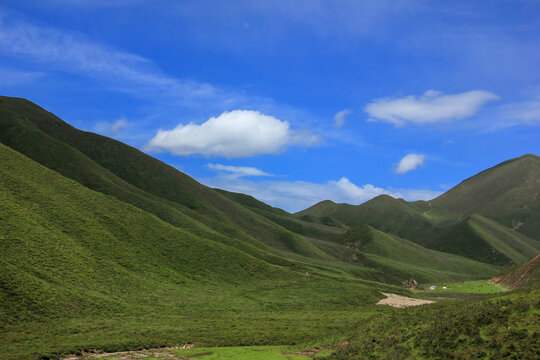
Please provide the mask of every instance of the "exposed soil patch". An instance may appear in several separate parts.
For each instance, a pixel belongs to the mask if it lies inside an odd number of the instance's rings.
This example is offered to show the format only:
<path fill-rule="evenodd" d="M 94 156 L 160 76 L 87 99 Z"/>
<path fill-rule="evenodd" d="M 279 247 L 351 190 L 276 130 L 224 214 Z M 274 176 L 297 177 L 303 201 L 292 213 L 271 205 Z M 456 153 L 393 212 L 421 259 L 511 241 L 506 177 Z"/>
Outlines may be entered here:
<path fill-rule="evenodd" d="M 59 360 L 73 360 L 94 359 L 98 359 L 111 356 L 119 356 L 118 359 L 123 360 L 142 359 L 150 357 L 160 359 L 166 359 L 177 360 L 188 359 L 195 356 L 199 356 L 208 355 L 212 353 L 207 353 L 190 355 L 190 357 L 183 357 L 172 354 L 164 351 L 173 350 L 194 348 L 196 346 L 193 344 L 187 344 L 180 347 L 170 347 L 166 348 L 152 349 L 137 351 L 126 351 L 120 352 L 102 353 L 94 354 L 90 353 L 79 356 L 67 357 Z"/>
<path fill-rule="evenodd" d="M 398 308 L 402 308 L 406 307 L 423 305 L 428 304 L 434 303 L 435 301 L 419 299 L 411 298 L 390 293 L 384 293 L 382 294 L 388 297 L 386 299 L 382 299 L 375 305 L 387 305 Z"/>
<path fill-rule="evenodd" d="M 492 278 L 489 282 L 493 284 L 501 284 L 506 285 L 513 289 L 517 288 L 526 287 L 529 283 L 538 279 L 540 271 L 540 255 L 537 256 L 525 263 L 519 267 L 514 271 L 510 273 L 505 276 Z"/>

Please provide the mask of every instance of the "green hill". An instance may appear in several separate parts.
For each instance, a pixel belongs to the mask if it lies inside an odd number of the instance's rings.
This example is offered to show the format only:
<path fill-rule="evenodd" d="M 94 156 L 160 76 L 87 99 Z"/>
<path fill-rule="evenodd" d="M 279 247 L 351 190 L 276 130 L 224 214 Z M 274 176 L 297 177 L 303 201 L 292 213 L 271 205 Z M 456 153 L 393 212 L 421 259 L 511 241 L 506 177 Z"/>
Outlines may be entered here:
<path fill-rule="evenodd" d="M 323 201 L 307 209 L 295 214 L 297 216 L 301 218 L 309 218 L 313 221 L 320 222 L 327 216 L 337 223 L 343 224 L 347 227 L 351 227 L 368 224 L 382 231 L 392 233 L 420 244 L 428 242 L 432 237 L 437 228 L 432 222 L 430 218 L 426 217 L 421 210 L 408 203 L 402 199 L 396 199 L 388 195 L 380 195 L 358 206 L 347 204 L 338 204 L 331 202 Z"/>
<path fill-rule="evenodd" d="M 461 183 L 435 199 L 429 202 L 428 214 L 450 214 L 455 217 L 461 218 L 476 213 L 500 223 L 506 227 L 513 229 L 534 239 L 540 240 L 540 219 L 538 215 L 540 211 L 540 157 L 530 154 L 506 161 L 465 180 Z"/>
<path fill-rule="evenodd" d="M 323 219 L 351 227 L 367 224 L 381 231 L 401 237 L 431 249 L 452 253 L 494 265 L 505 265 L 522 263 L 540 251 L 540 233 L 537 228 L 540 224 L 540 199 L 537 195 L 540 191 L 540 158 L 534 155 L 527 155 L 502 163 L 468 179 L 439 197 L 430 201 L 407 202 L 401 199 L 395 199 L 387 195 L 382 195 L 360 205 L 336 204 L 332 202 L 324 201 L 296 214 L 297 217 L 319 223 L 323 223 Z"/>
<path fill-rule="evenodd" d="M 432 242 L 425 244 L 427 247 L 468 257 L 492 264 L 500 265 L 515 264 L 521 264 L 529 259 L 540 251 L 540 241 L 534 240 L 511 229 L 505 227 L 494 221 L 477 214 L 473 214 L 456 224 L 447 227 L 439 231 L 439 235 L 434 238 Z"/>
<path fill-rule="evenodd" d="M 334 274 L 296 262 L 284 262 L 289 266 L 277 266 L 256 258 L 231 246 L 197 236 L 163 221 L 151 214 L 108 195 L 93 191 L 42 166 L 9 148 L 0 144 L 0 245 L 2 249 L 0 283 L 0 355 L 4 359 L 22 359 L 92 348 L 111 350 L 166 345 L 194 341 L 211 345 L 260 343 L 262 338 L 275 343 L 295 342 L 313 335 L 312 327 L 321 315 L 327 324 L 318 328 L 319 334 L 333 327 L 354 321 L 354 316 L 347 320 L 338 312 L 372 303 L 380 298 L 379 291 L 390 287 L 356 280 L 351 276 Z M 275 321 L 286 327 L 281 331 L 274 331 Z M 257 331 L 248 325 L 256 320 Z M 334 321 L 326 319 L 333 312 Z M 296 325 L 287 329 L 293 321 Z"/>
<path fill-rule="evenodd" d="M 115 197 L 150 212 L 165 221 L 203 236 L 212 238 L 245 250 L 252 246 L 277 254 L 281 251 L 290 252 L 316 258 L 326 258 L 325 254 L 301 237 L 233 202 L 175 169 L 129 146 L 109 138 L 75 129 L 52 114 L 25 99 L 0 97 L 0 142 L 20 152 L 55 171 L 89 188 Z"/>
<path fill-rule="evenodd" d="M 355 249 L 356 256 L 361 263 L 366 266 L 371 266 L 382 269 L 386 269 L 386 273 L 392 274 L 399 279 L 406 279 L 413 278 L 420 282 L 432 281 L 436 282 L 447 281 L 459 281 L 471 279 L 487 278 L 498 271 L 498 267 L 467 259 L 463 257 L 438 251 L 427 249 L 412 242 L 375 229 L 365 225 L 349 229 L 343 236 L 340 241 Z"/>
<path fill-rule="evenodd" d="M 326 358 L 330 360 L 383 359 L 523 359 L 532 360 L 537 359 L 540 352 L 540 343 L 538 339 L 538 310 L 540 290 L 532 290 L 507 293 L 503 295 L 484 297 L 479 300 L 445 302 L 408 309 L 395 309 L 384 314 L 371 317 L 359 325 L 349 333 L 349 343 Z"/>
<path fill-rule="evenodd" d="M 534 219 L 528 215 L 514 231 L 488 216 L 455 214 L 455 210 L 446 212 L 422 202 L 410 203 L 383 195 L 359 206 L 322 202 L 296 215 L 270 206 L 250 196 L 206 187 L 179 171 L 127 145 L 105 137 L 75 129 L 52 114 L 24 99 L 0 97 L 0 359 L 26 359 L 54 357 L 84 350 L 121 350 L 195 343 L 210 346 L 262 344 L 291 344 L 319 339 L 343 340 L 345 330 L 381 310 L 372 307 L 384 291 L 407 294 L 405 289 L 381 283 L 399 284 L 411 277 L 427 282 L 456 281 L 491 277 L 500 268 L 464 258 L 475 258 L 494 265 L 523 262 L 540 251 L 540 243 L 515 230 L 534 228 Z M 458 256 L 425 248 L 425 246 L 463 255 Z M 531 202 L 526 209 L 536 209 Z"/>

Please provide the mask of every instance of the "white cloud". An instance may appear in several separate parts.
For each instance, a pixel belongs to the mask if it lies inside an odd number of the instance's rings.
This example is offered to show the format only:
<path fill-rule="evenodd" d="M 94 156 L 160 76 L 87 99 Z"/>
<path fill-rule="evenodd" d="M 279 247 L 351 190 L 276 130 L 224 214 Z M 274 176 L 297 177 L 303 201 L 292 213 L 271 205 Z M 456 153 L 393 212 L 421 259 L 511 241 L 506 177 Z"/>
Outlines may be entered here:
<path fill-rule="evenodd" d="M 343 176 L 340 180 L 333 180 L 326 183 L 315 183 L 303 181 L 262 181 L 256 182 L 243 179 L 219 176 L 211 179 L 197 179 L 201 182 L 209 186 L 251 195 L 264 202 L 291 212 L 297 212 L 323 200 L 331 200 L 338 203 L 343 202 L 353 204 L 359 204 L 384 193 L 397 198 L 403 198 L 410 201 L 417 200 L 427 200 L 432 199 L 440 195 L 440 191 L 417 189 L 398 189 L 377 187 L 371 184 L 366 184 L 359 187 Z"/>
<path fill-rule="evenodd" d="M 126 128 L 128 126 L 128 122 L 126 118 L 124 117 L 119 118 L 119 119 L 112 123 L 106 122 L 99 122 L 94 126 L 94 130 L 99 133 L 107 135 L 115 135 Z"/>
<path fill-rule="evenodd" d="M 336 128 L 340 128 L 345 124 L 346 118 L 346 117 L 352 113 L 350 110 L 346 109 L 339 112 L 334 115 L 334 125 Z"/>
<path fill-rule="evenodd" d="M 219 171 L 227 172 L 231 177 L 236 178 L 247 176 L 273 176 L 259 169 L 254 167 L 238 166 L 234 166 L 219 164 L 213 164 L 211 163 L 207 165 L 208 168 Z"/>
<path fill-rule="evenodd" d="M 391 99 L 386 98 L 382 99 L 378 99 L 366 105 L 364 109 L 371 117 L 370 121 L 380 121 L 389 122 L 399 126 L 407 123 L 420 124 L 429 124 L 460 119 L 471 116 L 477 112 L 480 107 L 489 101 L 499 99 L 497 95 L 481 90 L 477 90 L 451 95 L 444 95 L 439 91 L 429 90 L 419 97 L 412 95 L 403 98 Z"/>
<path fill-rule="evenodd" d="M 405 173 L 415 169 L 423 165 L 426 158 L 426 156 L 421 154 L 408 154 L 401 159 L 396 169 L 396 173 L 401 174 L 405 174 Z"/>
<path fill-rule="evenodd" d="M 497 130 L 517 126 L 531 126 L 540 125 L 540 97 L 529 101 L 505 104 L 501 106 L 497 109 L 497 113 L 493 118 L 496 120 L 491 120 L 491 124 L 486 128 L 489 130 Z"/>
<path fill-rule="evenodd" d="M 165 151 L 178 155 L 184 155 L 201 154 L 207 156 L 219 156 L 230 158 L 248 157 L 257 155 L 278 153 L 284 150 L 288 144 L 310 145 L 317 141 L 317 137 L 307 132 L 291 132 L 288 121 L 282 121 L 272 116 L 265 115 L 257 111 L 243 110 L 236 110 L 228 112 L 224 112 L 217 117 L 212 117 L 200 125 L 192 123 L 179 125 L 171 130 L 161 130 L 144 146 L 147 151 L 161 152 Z"/>

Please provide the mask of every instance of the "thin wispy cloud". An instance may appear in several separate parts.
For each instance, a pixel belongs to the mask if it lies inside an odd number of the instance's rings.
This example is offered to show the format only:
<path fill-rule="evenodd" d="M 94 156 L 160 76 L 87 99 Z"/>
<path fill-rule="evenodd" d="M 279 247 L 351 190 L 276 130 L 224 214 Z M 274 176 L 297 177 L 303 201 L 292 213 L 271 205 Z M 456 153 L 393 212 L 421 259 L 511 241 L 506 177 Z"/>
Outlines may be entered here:
<path fill-rule="evenodd" d="M 157 98 L 173 99 L 183 105 L 189 105 L 199 101 L 207 103 L 210 99 L 215 102 L 226 103 L 233 103 L 238 100 L 238 95 L 222 91 L 207 83 L 190 80 L 181 80 L 165 74 L 158 69 L 152 61 L 138 55 L 116 49 L 103 44 L 87 40 L 84 36 L 54 29 L 49 27 L 39 27 L 25 22 L 12 19 L 5 13 L 0 11 L 0 49 L 5 55 L 9 54 L 22 60 L 44 65 L 49 69 L 71 73 L 75 73 L 102 81 L 112 89 L 138 96 L 153 96 Z"/>
<path fill-rule="evenodd" d="M 375 100 L 364 107 L 365 112 L 370 115 L 370 121 L 375 121 L 390 122 L 397 126 L 401 126 L 409 123 L 414 124 L 431 124 L 461 119 L 474 115 L 483 105 L 489 101 L 500 99 L 497 95 L 486 91 L 476 90 L 458 94 L 446 95 L 438 91 L 429 90 L 419 97 L 412 95 L 401 98 L 387 98 Z"/>
<path fill-rule="evenodd" d="M 422 154 L 408 154 L 401 159 L 395 171 L 398 174 L 404 174 L 408 172 L 416 169 L 424 164 L 426 156 Z"/>
<path fill-rule="evenodd" d="M 507 128 L 521 126 L 535 126 L 540 125 L 540 97 L 527 101 L 504 104 L 497 108 L 495 113 L 491 119 L 489 119 L 489 124 L 485 127 L 489 131 L 501 130 Z"/>
<path fill-rule="evenodd" d="M 27 84 L 41 78 L 45 75 L 43 72 L 29 71 L 24 71 L 11 68 L 0 67 L 0 77 L 3 86 L 17 86 L 23 84 Z"/>
<path fill-rule="evenodd" d="M 334 127 L 338 128 L 338 129 L 344 126 L 346 121 L 347 116 L 351 114 L 352 112 L 348 109 L 346 109 L 339 112 L 334 115 Z"/>
<path fill-rule="evenodd" d="M 207 167 L 213 170 L 224 172 L 228 176 L 235 178 L 251 176 L 263 176 L 267 177 L 272 175 L 254 167 L 240 166 L 236 166 L 208 163 Z"/>
<path fill-rule="evenodd" d="M 294 132 L 287 121 L 283 121 L 272 116 L 266 115 L 257 111 L 243 110 L 236 110 L 228 112 L 224 112 L 217 117 L 213 117 L 201 124 L 190 123 L 186 124 L 179 124 L 176 128 L 169 130 L 159 130 L 155 136 L 145 145 L 145 150 L 152 152 L 168 152 L 172 154 L 185 156 L 197 154 L 208 156 L 219 156 L 227 158 L 234 158 L 249 157 L 264 154 L 273 154 L 282 152 L 289 145 L 312 145 L 316 140 L 316 136 L 310 133 L 302 132 Z"/>

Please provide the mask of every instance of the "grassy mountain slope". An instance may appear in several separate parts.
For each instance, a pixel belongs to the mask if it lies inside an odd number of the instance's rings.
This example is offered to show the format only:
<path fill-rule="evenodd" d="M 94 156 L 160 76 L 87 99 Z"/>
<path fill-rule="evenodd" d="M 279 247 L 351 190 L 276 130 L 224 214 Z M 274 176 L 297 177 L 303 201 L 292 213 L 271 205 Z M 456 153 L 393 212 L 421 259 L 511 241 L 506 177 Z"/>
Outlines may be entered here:
<path fill-rule="evenodd" d="M 350 261 L 353 255 L 350 249 L 335 243 L 343 228 L 304 221 L 282 210 L 271 207 L 249 196 L 207 188 L 175 169 L 135 149 L 114 140 L 94 134 L 77 130 L 39 107 L 23 99 L 1 97 L 0 102 L 0 141 L 46 166 L 92 189 L 114 197 L 155 215 L 161 219 L 194 235 L 232 246 L 264 261 L 279 265 L 295 265 L 298 261 L 331 273 L 345 273 L 367 279 L 380 279 L 400 283 L 395 274 L 388 274 L 393 268 L 384 268 L 384 275 L 380 269 L 368 269 Z"/>
<path fill-rule="evenodd" d="M 256 258 L 233 247 L 188 233 L 136 207 L 85 187 L 0 144 L 0 246 L 2 250 L 0 281 L 0 357 L 4 359 L 33 358 L 92 348 L 109 350 L 179 344 L 190 342 L 212 345 L 260 343 L 289 343 L 312 337 L 358 320 L 350 311 L 378 300 L 380 291 L 392 287 L 356 280 L 345 273 L 333 275 L 298 263 L 287 266 L 277 266 Z M 285 328 L 275 330 L 276 321 Z"/>
<path fill-rule="evenodd" d="M 487 263 L 497 265 L 519 264 L 530 258 L 540 251 L 540 239 L 538 229 L 540 222 L 540 200 L 537 195 L 540 191 L 540 158 L 534 155 L 526 155 L 502 163 L 468 179 L 439 197 L 430 201 L 407 202 L 401 199 L 395 199 L 387 195 L 382 195 L 358 206 L 328 202 L 322 202 L 296 214 L 298 217 L 318 222 L 328 219 L 349 227 L 367 224 L 380 230 L 414 242 L 428 248 L 456 254 Z"/>
<path fill-rule="evenodd" d="M 301 218 L 307 217 L 320 222 L 324 217 L 329 217 L 340 223 L 350 227 L 366 224 L 368 224 L 382 231 L 392 233 L 420 244 L 427 243 L 437 229 L 430 219 L 423 215 L 422 211 L 411 205 L 402 199 L 396 199 L 387 195 L 380 195 L 358 206 L 346 204 L 338 204 L 331 202 L 321 202 L 296 214 Z"/>
<path fill-rule="evenodd" d="M 431 279 L 435 282 L 446 281 L 457 281 L 481 278 L 487 278 L 498 271 L 497 267 L 468 259 L 463 257 L 424 248 L 415 243 L 364 225 L 350 229 L 343 235 L 340 241 L 355 249 L 357 257 L 362 264 L 379 268 L 388 269 L 387 273 L 394 274 L 397 278 L 404 279 L 413 278 L 422 283 Z"/>
<path fill-rule="evenodd" d="M 129 146 L 105 137 L 75 129 L 52 114 L 24 99 L 0 97 L 0 141 L 44 165 L 90 188 L 118 198 L 151 213 L 172 224 L 187 229 L 200 235 L 213 238 L 246 250 L 248 246 L 257 247 L 267 252 L 272 249 L 295 253 L 314 258 L 326 258 L 325 254 L 303 238 L 229 200 L 173 168 Z"/>
<path fill-rule="evenodd" d="M 476 213 L 496 221 L 507 227 L 515 230 L 540 241 L 540 219 L 538 215 L 540 211 L 540 157 L 530 154 L 506 161 L 482 172 L 466 180 L 435 199 L 429 202 L 430 206 L 428 213 L 438 214 L 443 213 L 452 215 L 456 217 L 463 217 Z"/>
<path fill-rule="evenodd" d="M 525 262 L 540 251 L 540 242 L 529 238 L 513 230 L 509 229 L 494 221 L 476 214 L 464 219 L 458 223 L 447 227 L 439 231 L 438 236 L 433 238 L 432 242 L 425 245 L 431 248 L 453 253 L 479 260 L 484 262 L 498 265 L 517 264 Z"/>

